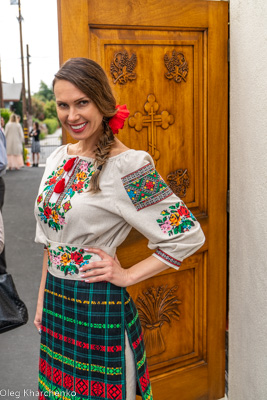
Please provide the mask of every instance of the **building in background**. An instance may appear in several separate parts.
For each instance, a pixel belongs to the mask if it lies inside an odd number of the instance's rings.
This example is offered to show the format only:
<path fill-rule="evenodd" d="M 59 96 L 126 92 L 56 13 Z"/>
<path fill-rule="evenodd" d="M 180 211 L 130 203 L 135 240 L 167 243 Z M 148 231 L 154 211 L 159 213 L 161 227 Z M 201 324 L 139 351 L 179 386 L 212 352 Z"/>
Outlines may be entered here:
<path fill-rule="evenodd" d="M 17 103 L 21 101 L 22 85 L 22 83 L 8 83 L 2 82 L 3 102 L 4 108 L 11 109 L 14 105 L 14 103 Z"/>

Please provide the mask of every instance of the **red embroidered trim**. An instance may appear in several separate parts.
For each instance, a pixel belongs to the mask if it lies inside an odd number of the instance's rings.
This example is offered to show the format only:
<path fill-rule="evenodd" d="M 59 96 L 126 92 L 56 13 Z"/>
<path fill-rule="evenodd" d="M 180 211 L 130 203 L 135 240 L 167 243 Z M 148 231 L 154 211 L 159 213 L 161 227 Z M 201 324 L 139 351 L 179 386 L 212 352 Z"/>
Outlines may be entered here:
<path fill-rule="evenodd" d="M 158 250 L 154 253 L 156 254 L 162 258 L 163 260 L 167 261 L 172 264 L 179 267 L 181 265 L 181 261 L 178 260 L 169 255 L 160 249 L 156 249 Z"/>
<path fill-rule="evenodd" d="M 134 342 L 132 344 L 134 349 L 136 349 L 142 340 L 143 338 L 143 332 L 142 332 L 138 339 Z"/>
<path fill-rule="evenodd" d="M 77 340 L 76 341 L 72 338 L 63 335 L 59 333 L 55 332 L 50 329 L 43 326 L 41 328 L 43 332 L 45 332 L 53 337 L 57 339 L 77 346 L 78 347 L 89 350 L 89 343 L 82 342 Z M 91 350 L 106 352 L 106 347 L 101 345 L 91 344 L 90 347 Z M 118 352 L 122 351 L 122 346 L 108 346 L 107 348 L 107 352 Z"/>

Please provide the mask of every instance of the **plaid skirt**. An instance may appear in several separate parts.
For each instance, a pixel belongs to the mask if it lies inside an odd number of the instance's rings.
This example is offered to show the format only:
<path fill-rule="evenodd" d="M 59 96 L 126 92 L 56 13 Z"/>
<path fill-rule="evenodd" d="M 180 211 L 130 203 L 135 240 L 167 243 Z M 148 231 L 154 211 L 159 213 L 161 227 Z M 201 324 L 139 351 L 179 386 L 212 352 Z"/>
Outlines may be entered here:
<path fill-rule="evenodd" d="M 120 288 L 108 282 L 89 284 L 81 281 L 56 278 L 48 272 L 45 290 L 40 351 L 39 374 L 39 399 L 89 400 L 111 399 L 126 400 L 125 331 L 135 358 L 137 393 L 145 400 L 153 399 L 147 366 L 142 331 L 136 307 L 125 288 Z"/>

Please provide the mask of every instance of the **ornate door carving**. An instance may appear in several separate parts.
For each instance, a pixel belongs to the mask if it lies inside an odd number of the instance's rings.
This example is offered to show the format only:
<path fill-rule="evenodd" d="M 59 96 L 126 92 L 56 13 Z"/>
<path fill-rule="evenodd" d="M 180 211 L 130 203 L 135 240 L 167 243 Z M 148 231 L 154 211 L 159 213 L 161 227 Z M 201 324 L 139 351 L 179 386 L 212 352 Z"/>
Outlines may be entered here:
<path fill-rule="evenodd" d="M 153 156 L 160 174 L 181 197 L 201 223 L 207 239 L 205 245 L 199 252 L 183 262 L 179 271 L 169 269 L 156 276 L 128 289 L 137 304 L 150 301 L 150 322 L 142 315 L 144 331 L 148 345 L 148 357 L 154 400 L 191 400 L 218 399 L 224 396 L 224 338 L 226 298 L 226 208 L 227 174 L 227 67 L 228 3 L 197 0 L 161 0 L 157 2 L 150 0 L 116 0 L 116 7 L 111 0 L 58 0 L 60 26 L 59 30 L 61 63 L 71 57 L 80 56 L 89 57 L 100 63 L 106 70 L 118 102 L 122 104 L 126 103 L 131 113 L 131 118 L 119 137 L 128 147 L 150 151 Z M 124 267 L 128 267 L 151 254 L 146 240 L 134 229 L 119 250 L 118 255 Z M 168 290 L 174 290 L 170 295 L 171 309 L 175 314 L 169 315 L 170 322 L 161 323 L 152 317 Z M 163 129 L 163 118 L 167 121 L 167 129 Z M 65 132 L 65 141 L 71 140 Z M 163 117 L 162 111 L 168 113 Z M 153 302 L 158 297 L 158 303 Z"/>
<path fill-rule="evenodd" d="M 141 112 L 137 112 L 132 116 L 129 117 L 129 126 L 133 128 L 138 132 L 142 131 L 146 126 L 148 135 L 147 137 L 148 145 L 147 151 L 150 153 L 154 160 L 156 165 L 160 157 L 160 152 L 157 146 L 157 127 L 161 127 L 163 129 L 168 129 L 169 126 L 174 123 L 174 119 L 173 115 L 170 115 L 168 111 L 162 111 L 161 114 L 157 114 L 158 109 L 159 111 L 159 106 L 154 95 L 150 94 L 147 98 L 147 101 L 144 106 L 145 111 L 147 115 L 143 115 Z"/>

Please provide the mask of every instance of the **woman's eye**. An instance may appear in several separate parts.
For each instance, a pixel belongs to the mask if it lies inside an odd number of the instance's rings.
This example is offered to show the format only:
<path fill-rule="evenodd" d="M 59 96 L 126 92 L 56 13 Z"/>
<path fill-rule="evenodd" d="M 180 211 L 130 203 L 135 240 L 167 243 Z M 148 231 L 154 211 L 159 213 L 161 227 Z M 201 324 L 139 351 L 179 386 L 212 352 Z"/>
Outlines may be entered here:
<path fill-rule="evenodd" d="M 84 105 L 86 105 L 90 102 L 87 100 L 83 100 L 78 103 L 83 106 Z"/>
<path fill-rule="evenodd" d="M 65 103 L 59 103 L 56 105 L 60 108 L 66 108 L 67 106 L 67 104 Z"/>

